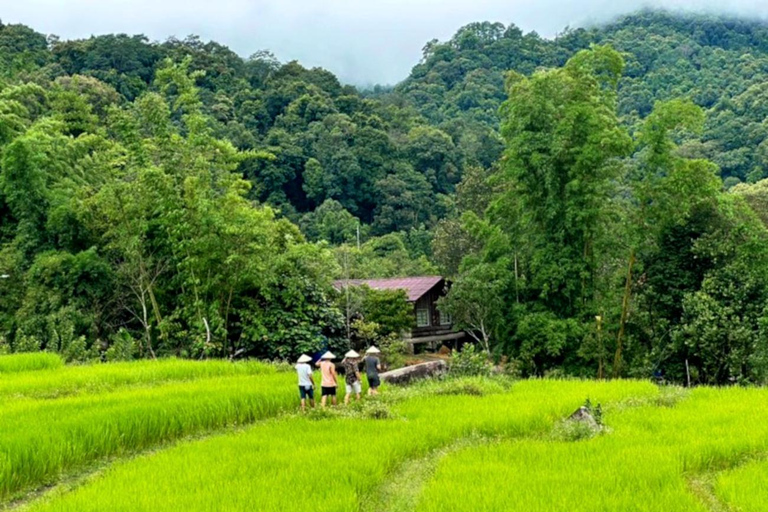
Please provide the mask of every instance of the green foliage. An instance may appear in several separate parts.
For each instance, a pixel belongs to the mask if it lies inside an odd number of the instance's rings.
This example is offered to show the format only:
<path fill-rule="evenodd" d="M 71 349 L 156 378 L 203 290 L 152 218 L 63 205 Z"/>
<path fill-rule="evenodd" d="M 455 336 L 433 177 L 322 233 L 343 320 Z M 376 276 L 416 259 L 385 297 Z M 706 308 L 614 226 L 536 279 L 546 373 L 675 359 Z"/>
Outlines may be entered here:
<path fill-rule="evenodd" d="M 459 207 L 460 224 L 452 228 L 473 241 L 461 263 L 450 295 L 440 303 L 486 350 L 512 357 L 514 367 L 524 375 L 606 376 L 607 372 L 645 376 L 661 371 L 669 381 L 685 382 L 687 364 L 696 383 L 765 382 L 766 347 L 763 322 L 768 300 L 762 285 L 768 266 L 764 254 L 768 246 L 768 232 L 737 196 L 725 194 L 714 163 L 689 156 L 678 142 L 699 130 L 704 122 L 703 110 L 687 100 L 658 102 L 636 133 L 636 152 L 630 157 L 632 144 L 617 115 L 617 88 L 622 68 L 622 58 L 608 47 L 596 47 L 576 54 L 562 69 L 535 72 L 531 77 L 511 74 L 508 80 L 509 99 L 502 108 L 502 132 L 508 144 L 504 160 L 481 184 L 487 185 L 484 211 L 473 202 Z M 744 186 L 735 190 L 760 212 L 759 187 L 753 192 Z M 437 238 L 440 255 L 448 254 L 441 238 Z"/>
<path fill-rule="evenodd" d="M 407 297 L 404 290 L 376 290 L 364 285 L 356 286 L 351 285 L 342 289 L 337 297 L 337 303 L 340 310 L 344 311 L 349 330 L 350 340 L 355 348 L 364 349 L 374 345 L 396 343 L 402 339 L 403 334 L 413 328 L 413 305 L 407 301 Z M 390 356 L 397 358 L 399 354 L 392 352 Z"/>
<path fill-rule="evenodd" d="M 408 303 L 406 294 L 404 290 L 375 290 L 364 287 L 363 299 L 360 312 L 366 320 L 378 324 L 382 335 L 386 336 L 391 334 L 400 335 L 411 328 L 413 323 L 413 306 Z"/>
<path fill-rule="evenodd" d="M 656 102 L 687 97 L 706 111 L 701 141 L 685 136 L 686 150 L 696 156 L 710 159 L 718 165 L 724 178 L 733 178 L 733 182 L 754 182 L 768 175 L 766 165 L 765 88 L 767 54 L 764 42 L 768 28 L 759 20 L 699 14 L 644 10 L 592 28 L 568 28 L 552 40 L 542 38 L 534 32 L 525 34 L 513 24 L 506 27 L 497 23 L 474 23 L 461 28 L 449 41 L 431 41 L 425 46 L 422 60 L 392 94 L 397 100 L 411 104 L 432 122 L 453 133 L 449 126 L 461 127 L 458 146 L 472 148 L 469 158 L 487 167 L 497 160 L 503 148 L 493 142 L 498 128 L 497 109 L 505 101 L 504 78 L 509 70 L 529 77 L 539 69 L 561 66 L 572 56 L 594 44 L 610 45 L 625 57 L 625 72 L 618 83 L 618 112 L 625 125 L 637 128 L 640 121 L 651 113 Z"/>
<path fill-rule="evenodd" d="M 422 251 L 410 249 L 406 244 L 409 239 L 409 233 L 391 233 L 386 235 L 369 239 L 358 248 L 347 245 L 340 246 L 334 249 L 339 271 L 337 276 L 344 279 L 349 278 L 355 279 L 395 277 L 425 275 L 434 275 L 438 274 L 437 268 Z"/>
<path fill-rule="evenodd" d="M 0 276 L 0 337 L 3 351 L 53 350 L 72 361 L 158 356 L 294 358 L 298 353 L 346 347 L 353 320 L 334 302 L 331 279 L 439 274 L 453 278 L 453 292 L 439 305 L 491 355 L 504 357 L 523 375 L 563 374 L 585 376 L 664 374 L 670 381 L 684 381 L 686 361 L 696 382 L 763 382 L 766 375 L 765 224 L 761 179 L 768 175 L 765 24 L 745 20 L 644 11 L 596 28 L 567 30 L 552 41 L 496 23 L 475 23 L 462 28 L 449 42 L 429 41 L 422 60 L 401 85 L 360 93 L 324 70 L 279 62 L 266 51 L 244 60 L 224 46 L 194 37 L 154 44 L 142 36 L 107 35 L 65 42 L 18 25 L 0 25 Z M 395 336 L 398 313 L 378 303 L 356 327 L 365 343 Z"/>
<path fill-rule="evenodd" d="M 298 229 L 268 207 L 255 207 L 246 197 L 250 185 L 236 173 L 243 162 L 273 158 L 264 152 L 241 151 L 215 135 L 196 84 L 203 76 L 189 57 L 177 65 L 167 61 L 157 67 L 156 91 L 140 93 L 134 102 L 121 105 L 114 90 L 89 77 L 60 80 L 45 102 L 36 89 L 21 86 L 3 91 L 16 117 L 2 151 L 0 186 L 12 227 L 5 235 L 2 260 L 14 277 L 3 284 L 9 287 L 4 326 L 13 351 L 45 349 L 61 353 L 67 360 L 79 361 L 100 356 L 113 360 L 164 353 L 199 357 L 249 354 L 265 357 L 287 357 L 321 348 L 324 339 L 339 340 L 342 322 L 330 299 L 331 279 L 335 272 L 332 255 L 321 247 L 307 243 Z"/>
<path fill-rule="evenodd" d="M 481 350 L 477 350 L 475 344 L 465 344 L 460 351 L 452 350 L 449 366 L 450 374 L 454 376 L 488 376 L 491 372 L 491 365 L 487 353 Z"/>
<path fill-rule="evenodd" d="M 530 248 L 522 265 L 530 271 L 529 291 L 541 305 L 566 316 L 578 315 L 597 293 L 595 275 L 602 262 L 595 248 L 600 246 L 601 226 L 607 215 L 607 206 L 613 180 L 618 177 L 620 169 L 615 160 L 630 153 L 631 139 L 620 126 L 616 112 L 615 88 L 623 68 L 623 61 L 618 53 L 607 47 L 596 48 L 578 53 L 562 69 L 536 73 L 530 79 L 511 76 L 509 80 L 509 100 L 502 106 L 502 133 L 507 141 L 503 177 L 511 183 L 509 194 L 498 199 L 495 207 L 506 211 L 515 208 L 521 213 L 519 217 L 497 219 L 511 227 L 515 223 L 529 225 L 526 243 Z M 514 207 L 503 204 L 515 200 Z"/>

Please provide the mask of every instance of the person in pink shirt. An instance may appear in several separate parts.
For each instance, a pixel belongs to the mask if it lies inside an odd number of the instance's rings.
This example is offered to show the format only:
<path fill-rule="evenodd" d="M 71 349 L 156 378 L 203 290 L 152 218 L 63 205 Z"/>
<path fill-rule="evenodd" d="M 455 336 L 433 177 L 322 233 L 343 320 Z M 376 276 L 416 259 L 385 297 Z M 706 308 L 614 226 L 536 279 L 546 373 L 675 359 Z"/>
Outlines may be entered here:
<path fill-rule="evenodd" d="M 330 396 L 332 401 L 332 405 L 337 405 L 337 375 L 335 365 L 332 360 L 335 359 L 335 355 L 328 351 L 321 358 L 317 365 L 320 368 L 322 377 L 321 382 L 321 391 L 322 395 L 321 402 L 322 407 L 326 407 L 327 397 Z"/>

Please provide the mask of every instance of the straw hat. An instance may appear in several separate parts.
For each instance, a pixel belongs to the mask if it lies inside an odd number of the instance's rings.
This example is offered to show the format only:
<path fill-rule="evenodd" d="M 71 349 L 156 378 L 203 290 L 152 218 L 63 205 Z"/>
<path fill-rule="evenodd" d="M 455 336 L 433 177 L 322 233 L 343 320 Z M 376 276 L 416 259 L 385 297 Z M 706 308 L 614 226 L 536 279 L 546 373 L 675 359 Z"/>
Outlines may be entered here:
<path fill-rule="evenodd" d="M 360 356 L 356 351 L 352 350 L 349 350 L 345 355 L 346 358 L 359 358 Z"/>
<path fill-rule="evenodd" d="M 304 354 L 302 354 L 298 359 L 297 363 L 306 363 L 311 362 L 312 358 Z"/>
<path fill-rule="evenodd" d="M 380 350 L 375 347 L 376 346 L 372 346 L 366 350 L 366 353 L 371 354 L 376 354 L 380 353 Z"/>
<path fill-rule="evenodd" d="M 329 351 L 328 351 L 322 355 L 321 358 L 323 360 L 327 360 L 334 359 L 337 357 Z"/>

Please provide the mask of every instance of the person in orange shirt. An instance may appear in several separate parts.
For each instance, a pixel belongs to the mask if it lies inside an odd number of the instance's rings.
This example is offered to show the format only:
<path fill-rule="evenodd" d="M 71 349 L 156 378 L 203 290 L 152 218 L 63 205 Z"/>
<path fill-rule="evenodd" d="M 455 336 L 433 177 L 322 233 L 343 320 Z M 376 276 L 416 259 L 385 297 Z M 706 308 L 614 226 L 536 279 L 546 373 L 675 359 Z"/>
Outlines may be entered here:
<path fill-rule="evenodd" d="M 317 364 L 320 368 L 322 377 L 321 384 L 321 394 L 322 392 L 321 404 L 322 408 L 326 406 L 327 397 L 330 396 L 332 401 L 332 405 L 337 405 L 337 375 L 335 365 L 332 360 L 335 359 L 335 355 L 329 351 L 322 355 L 321 359 Z"/>

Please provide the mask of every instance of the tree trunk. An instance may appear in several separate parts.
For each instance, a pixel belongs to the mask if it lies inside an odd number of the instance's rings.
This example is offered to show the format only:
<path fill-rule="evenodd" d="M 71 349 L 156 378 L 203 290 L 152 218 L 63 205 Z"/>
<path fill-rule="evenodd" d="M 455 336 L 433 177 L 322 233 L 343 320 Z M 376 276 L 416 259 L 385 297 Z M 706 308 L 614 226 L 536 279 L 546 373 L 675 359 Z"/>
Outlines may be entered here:
<path fill-rule="evenodd" d="M 627 270 L 627 274 L 623 299 L 620 323 L 617 339 L 617 346 L 614 360 L 613 377 L 617 378 L 620 373 L 622 361 L 622 353 L 624 333 L 630 302 L 631 294 L 632 274 L 633 266 L 635 262 L 635 252 L 632 248 L 630 255 Z"/>

